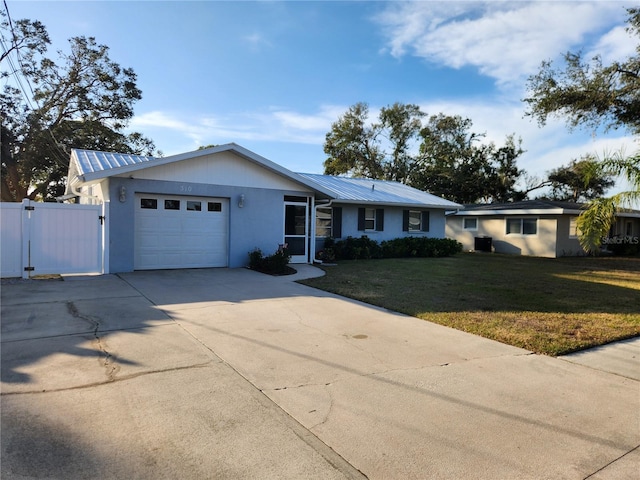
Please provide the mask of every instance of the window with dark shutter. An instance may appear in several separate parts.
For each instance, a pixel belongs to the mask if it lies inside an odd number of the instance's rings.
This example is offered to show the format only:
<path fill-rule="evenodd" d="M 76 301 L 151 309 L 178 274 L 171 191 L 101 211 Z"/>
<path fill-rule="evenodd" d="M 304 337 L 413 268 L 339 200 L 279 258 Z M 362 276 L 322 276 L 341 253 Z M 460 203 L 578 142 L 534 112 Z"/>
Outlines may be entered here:
<path fill-rule="evenodd" d="M 430 215 L 429 211 L 423 211 L 422 213 L 421 226 L 421 231 L 425 232 L 429 232 L 430 224 Z"/>
<path fill-rule="evenodd" d="M 375 217 L 376 215 L 375 230 L 378 231 L 383 231 L 384 229 L 384 209 L 376 209 Z"/>
<path fill-rule="evenodd" d="M 358 227 L 357 227 L 359 231 L 364 231 L 365 229 L 365 208 L 358 208 Z"/>
<path fill-rule="evenodd" d="M 428 231 L 428 220 L 429 212 L 422 211 L 416 210 L 403 210 L 403 231 L 410 232 L 421 232 Z"/>
<path fill-rule="evenodd" d="M 342 238 L 342 207 L 332 207 L 332 232 L 333 238 Z"/>

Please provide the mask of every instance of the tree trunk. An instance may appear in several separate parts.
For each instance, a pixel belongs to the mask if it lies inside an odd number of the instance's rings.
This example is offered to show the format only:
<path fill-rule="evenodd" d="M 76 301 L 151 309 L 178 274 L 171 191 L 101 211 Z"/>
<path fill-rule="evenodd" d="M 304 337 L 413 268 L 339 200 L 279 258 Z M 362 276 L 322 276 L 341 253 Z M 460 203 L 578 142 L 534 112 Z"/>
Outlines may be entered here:
<path fill-rule="evenodd" d="M 3 202 L 21 202 L 24 198 L 28 198 L 28 187 L 25 187 L 20 181 L 20 176 L 17 168 L 17 164 L 13 161 L 12 157 L 9 157 L 9 161 L 5 161 L 6 174 L 2 179 L 2 191 L 0 196 Z"/>

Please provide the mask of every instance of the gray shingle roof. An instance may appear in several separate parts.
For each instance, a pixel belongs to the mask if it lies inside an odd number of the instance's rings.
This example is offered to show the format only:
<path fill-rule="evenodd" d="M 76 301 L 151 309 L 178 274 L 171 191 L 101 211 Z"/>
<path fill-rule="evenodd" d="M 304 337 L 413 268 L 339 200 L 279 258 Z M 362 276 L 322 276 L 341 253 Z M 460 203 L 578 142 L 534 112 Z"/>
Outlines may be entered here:
<path fill-rule="evenodd" d="M 481 204 L 470 204 L 464 206 L 465 210 L 470 211 L 485 211 L 508 210 L 521 210 L 525 209 L 548 210 L 564 209 L 567 210 L 579 210 L 585 208 L 587 204 L 564 201 L 559 201 L 551 200 L 537 199 L 535 200 L 528 200 L 516 202 Z"/>
<path fill-rule="evenodd" d="M 479 204 L 473 204 L 465 205 L 463 209 L 455 212 L 450 213 L 457 216 L 498 215 L 547 215 L 570 214 L 575 215 L 580 214 L 585 205 L 580 203 L 545 200 L 525 200 L 525 201 L 501 203 Z"/>

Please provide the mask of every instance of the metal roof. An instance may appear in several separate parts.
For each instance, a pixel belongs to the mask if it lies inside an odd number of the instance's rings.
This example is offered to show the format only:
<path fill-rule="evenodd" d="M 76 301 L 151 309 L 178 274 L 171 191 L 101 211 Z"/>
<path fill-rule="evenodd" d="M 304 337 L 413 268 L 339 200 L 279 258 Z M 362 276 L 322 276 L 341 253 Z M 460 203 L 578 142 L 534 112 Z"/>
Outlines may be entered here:
<path fill-rule="evenodd" d="M 73 187 L 84 184 L 94 183 L 104 178 L 211 154 L 226 151 L 232 151 L 250 161 L 310 188 L 330 199 L 345 203 L 364 203 L 382 205 L 415 206 L 448 209 L 459 209 L 461 205 L 397 182 L 359 178 L 350 178 L 315 174 L 295 173 L 234 143 L 230 143 L 206 149 L 160 158 L 148 156 L 75 149 L 72 150 L 67 191 L 71 192 Z"/>
<path fill-rule="evenodd" d="M 73 149 L 71 158 L 75 158 L 78 174 L 83 175 L 90 173 L 101 172 L 117 168 L 151 162 L 157 160 L 154 157 L 97 151 Z"/>
<path fill-rule="evenodd" d="M 302 177 L 306 178 L 330 191 L 337 202 L 342 203 L 369 203 L 383 205 L 416 206 L 449 209 L 462 208 L 459 204 L 441 198 L 431 194 L 394 181 L 377 180 L 361 178 L 351 178 L 316 174 L 298 173 Z"/>
<path fill-rule="evenodd" d="M 226 151 L 230 151 L 266 169 L 314 190 L 331 199 L 331 193 L 319 185 L 249 150 L 234 143 L 229 143 L 205 149 L 159 158 L 146 156 L 76 149 L 72 149 L 68 178 L 67 193 L 72 193 L 72 189 L 84 184 L 90 184 L 115 175 L 128 174 L 144 169 L 168 164 Z"/>

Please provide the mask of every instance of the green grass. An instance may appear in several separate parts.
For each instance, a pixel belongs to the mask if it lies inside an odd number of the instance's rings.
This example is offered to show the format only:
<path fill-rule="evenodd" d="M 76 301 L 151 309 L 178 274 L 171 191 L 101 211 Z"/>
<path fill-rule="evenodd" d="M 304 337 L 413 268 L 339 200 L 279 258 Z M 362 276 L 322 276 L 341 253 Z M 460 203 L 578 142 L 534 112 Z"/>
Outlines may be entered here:
<path fill-rule="evenodd" d="M 640 335 L 640 258 L 572 258 L 550 259 L 490 254 L 461 254 L 452 257 L 342 261 L 336 266 L 324 267 L 327 276 L 300 282 L 311 286 L 523 348 L 542 354 L 557 355 Z"/>

